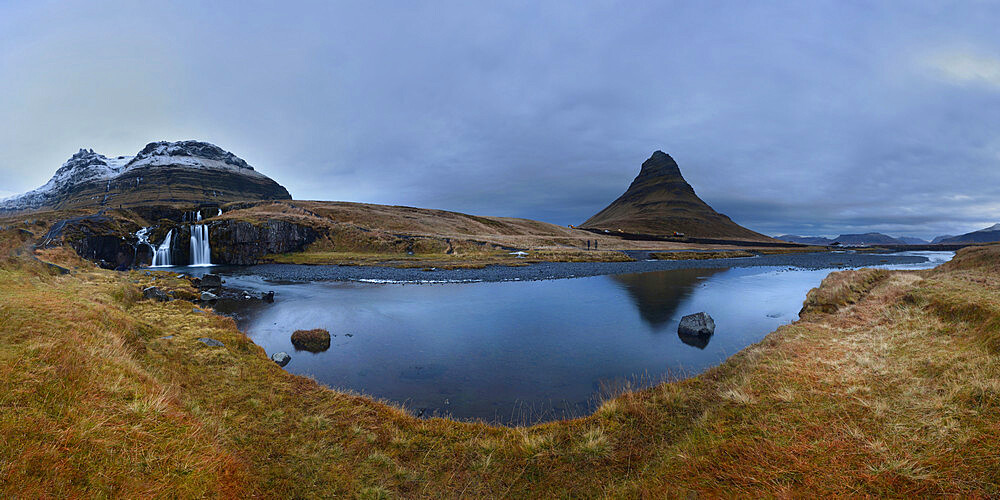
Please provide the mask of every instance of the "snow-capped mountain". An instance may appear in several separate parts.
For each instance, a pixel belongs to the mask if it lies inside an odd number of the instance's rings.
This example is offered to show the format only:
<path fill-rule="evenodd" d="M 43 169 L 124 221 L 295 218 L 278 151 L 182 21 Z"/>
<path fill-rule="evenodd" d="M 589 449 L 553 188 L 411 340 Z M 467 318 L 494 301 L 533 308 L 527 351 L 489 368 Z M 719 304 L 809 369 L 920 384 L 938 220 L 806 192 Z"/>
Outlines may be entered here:
<path fill-rule="evenodd" d="M 287 190 L 266 176 L 256 171 L 241 158 L 212 144 L 197 141 L 161 142 L 148 143 L 136 156 L 120 156 L 109 158 L 90 149 L 81 149 L 62 165 L 45 185 L 27 193 L 0 200 L 0 212 L 11 212 L 46 209 L 81 208 L 96 206 L 133 206 L 142 204 L 204 202 L 222 203 L 231 201 L 269 199 L 290 199 Z"/>

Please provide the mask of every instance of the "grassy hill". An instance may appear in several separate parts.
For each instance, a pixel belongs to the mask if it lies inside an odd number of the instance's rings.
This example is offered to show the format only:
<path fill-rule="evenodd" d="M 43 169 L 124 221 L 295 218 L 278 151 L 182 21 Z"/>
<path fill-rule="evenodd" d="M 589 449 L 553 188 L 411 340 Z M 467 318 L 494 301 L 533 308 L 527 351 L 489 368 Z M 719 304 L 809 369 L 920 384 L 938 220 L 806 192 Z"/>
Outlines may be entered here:
<path fill-rule="evenodd" d="M 518 429 L 413 417 L 406 411 L 362 396 L 335 391 L 280 369 L 228 319 L 181 300 L 163 303 L 141 300 L 140 287 L 153 283 L 170 290 L 189 290 L 190 284 L 167 273 L 116 273 L 93 268 L 62 247 L 32 253 L 30 233 L 10 229 L 0 235 L 0 494 L 6 497 L 89 496 L 487 497 L 840 496 L 995 496 L 1000 494 L 1000 352 L 999 247 L 969 248 L 938 270 L 918 272 L 867 270 L 834 273 L 807 297 L 801 320 L 781 328 L 703 375 L 608 399 L 592 416 Z M 73 272 L 64 275 L 37 259 L 54 261 Z M 197 341 L 205 336 L 224 343 L 214 348 Z"/>

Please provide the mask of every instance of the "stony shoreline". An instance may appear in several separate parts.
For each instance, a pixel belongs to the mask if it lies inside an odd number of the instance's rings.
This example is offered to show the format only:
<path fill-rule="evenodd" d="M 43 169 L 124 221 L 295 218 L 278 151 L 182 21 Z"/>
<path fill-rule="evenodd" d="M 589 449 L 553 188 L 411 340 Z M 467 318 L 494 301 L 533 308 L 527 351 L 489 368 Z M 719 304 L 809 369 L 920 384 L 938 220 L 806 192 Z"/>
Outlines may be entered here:
<path fill-rule="evenodd" d="M 804 269 L 841 269 L 893 265 L 918 264 L 929 261 L 926 257 L 913 255 L 857 253 L 822 253 L 764 255 L 756 257 L 722 259 L 665 261 L 649 260 L 630 262 L 547 262 L 518 267 L 493 265 L 478 269 L 400 268 L 377 266 L 265 264 L 224 270 L 224 274 L 247 274 L 260 276 L 269 280 L 294 281 L 353 281 L 376 282 L 410 282 L 417 283 L 522 281 L 584 277 L 680 269 L 752 267 L 790 267 Z"/>

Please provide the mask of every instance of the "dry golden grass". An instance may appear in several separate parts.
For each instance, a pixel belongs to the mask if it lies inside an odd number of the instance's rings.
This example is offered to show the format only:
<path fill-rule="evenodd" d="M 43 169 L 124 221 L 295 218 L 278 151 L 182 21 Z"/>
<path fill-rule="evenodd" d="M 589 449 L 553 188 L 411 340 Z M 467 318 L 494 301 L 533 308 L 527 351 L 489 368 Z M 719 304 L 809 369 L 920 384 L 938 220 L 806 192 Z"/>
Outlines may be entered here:
<path fill-rule="evenodd" d="M 152 283 L 176 285 L 168 275 L 81 270 L 71 275 L 53 275 L 47 267 L 23 257 L 6 259 L 0 266 L 0 495 L 27 497 L 267 496 L 308 497 L 634 497 L 1000 496 L 1000 363 L 996 343 L 1000 330 L 1000 274 L 993 267 L 1000 250 L 987 255 L 962 251 L 947 269 L 929 272 L 837 272 L 812 296 L 817 304 L 837 304 L 834 309 L 819 307 L 700 376 L 608 399 L 592 416 L 530 427 L 508 428 L 438 419 L 420 420 L 391 405 L 331 390 L 280 369 L 227 318 L 193 312 L 189 302 L 158 303 L 136 299 L 133 289 Z M 207 336 L 225 343 L 213 349 L 195 340 Z"/>

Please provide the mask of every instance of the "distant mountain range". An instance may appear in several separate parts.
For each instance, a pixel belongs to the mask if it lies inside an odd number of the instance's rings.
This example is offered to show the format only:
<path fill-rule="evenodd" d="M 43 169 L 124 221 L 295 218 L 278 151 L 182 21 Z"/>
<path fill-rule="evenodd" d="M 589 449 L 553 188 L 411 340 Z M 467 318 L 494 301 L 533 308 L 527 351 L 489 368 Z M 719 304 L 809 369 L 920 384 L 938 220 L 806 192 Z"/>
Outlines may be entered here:
<path fill-rule="evenodd" d="M 948 237 L 942 236 L 939 243 L 983 243 L 996 242 L 1000 241 L 1000 224 L 995 224 L 989 227 L 961 235 Z"/>
<path fill-rule="evenodd" d="M 852 234 L 842 234 L 833 239 L 822 237 L 799 236 L 793 235 L 786 235 L 776 236 L 777 239 L 790 242 L 813 245 L 821 245 L 826 246 L 838 243 L 842 245 L 851 246 L 890 245 L 924 245 L 930 242 L 919 238 L 906 236 L 898 237 L 893 237 L 882 233 L 870 232 L 872 233 Z"/>
<path fill-rule="evenodd" d="M 33 210 L 116 208 L 150 204 L 201 203 L 209 201 L 217 204 L 245 200 L 292 199 L 287 190 L 276 182 L 255 170 L 242 159 L 212 144 L 197 141 L 161 142 L 148 143 L 136 156 L 120 156 L 109 158 L 90 149 L 81 149 L 62 165 L 45 185 L 27 193 L 0 201 L 0 213 Z"/>
<path fill-rule="evenodd" d="M 678 164 L 668 154 L 657 150 L 642 164 L 640 172 L 625 192 L 608 206 L 582 224 L 581 228 L 663 236 L 668 236 L 680 233 L 688 237 L 713 238 L 758 241 L 775 241 L 769 237 L 736 224 L 727 216 L 716 211 L 697 196 L 694 190 L 682 176 Z"/>
<path fill-rule="evenodd" d="M 858 245 L 914 245 L 939 244 L 956 244 L 979 243 L 1000 242 L 1000 223 L 992 226 L 958 236 L 948 235 L 938 236 L 929 242 L 919 238 L 905 236 L 893 237 L 881 233 L 843 234 L 835 238 L 789 235 L 776 236 L 778 240 L 811 245 L 830 245 L 837 242 L 843 245 L 853 246 Z"/>

